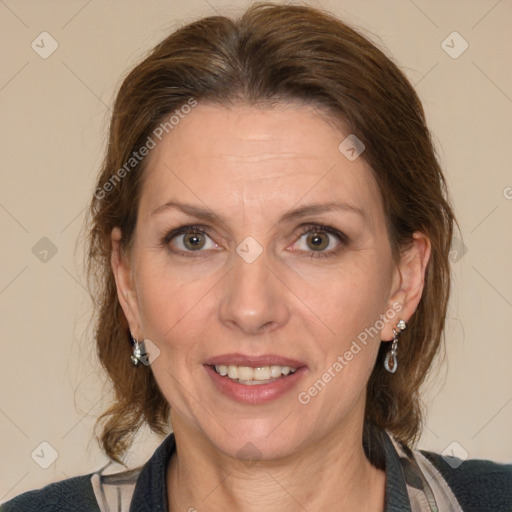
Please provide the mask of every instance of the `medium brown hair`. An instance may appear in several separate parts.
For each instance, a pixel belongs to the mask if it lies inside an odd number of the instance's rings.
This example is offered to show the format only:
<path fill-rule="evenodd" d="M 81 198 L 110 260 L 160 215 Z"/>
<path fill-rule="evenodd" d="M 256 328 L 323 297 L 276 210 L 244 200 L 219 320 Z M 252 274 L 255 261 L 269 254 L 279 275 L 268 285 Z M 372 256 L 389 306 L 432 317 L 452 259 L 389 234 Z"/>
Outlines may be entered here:
<path fill-rule="evenodd" d="M 127 169 L 126 164 L 163 121 L 190 101 L 211 101 L 226 105 L 241 101 L 252 105 L 295 100 L 322 107 L 334 121 L 340 121 L 365 144 L 362 156 L 371 167 L 382 194 L 389 237 L 395 260 L 411 241 L 416 230 L 430 237 L 431 255 L 427 266 L 423 294 L 418 307 L 400 341 L 399 367 L 395 375 L 385 372 L 383 358 L 389 345 L 382 342 L 375 367 L 368 382 L 365 424 L 387 430 L 410 446 L 417 441 L 422 425 L 422 410 L 419 391 L 441 342 L 450 288 L 449 252 L 455 218 L 447 198 L 446 185 L 437 159 L 419 98 L 399 68 L 380 50 L 363 36 L 329 13 L 307 6 L 260 3 L 252 6 L 236 20 L 221 16 L 206 17 L 180 28 L 157 45 L 125 78 L 116 97 L 110 128 L 108 147 L 89 212 L 87 264 L 92 293 L 97 309 L 95 336 L 99 358 L 113 384 L 115 402 L 98 420 L 102 428 L 100 439 L 103 449 L 110 458 L 118 461 L 130 446 L 137 431 L 146 422 L 154 432 L 163 434 L 168 428 L 170 408 L 158 387 L 150 367 L 133 368 L 130 361 L 131 347 L 127 321 L 117 298 L 115 281 L 110 265 L 112 228 L 119 226 L 122 231 L 122 249 L 129 251 L 137 218 L 137 210 L 146 158 Z"/>

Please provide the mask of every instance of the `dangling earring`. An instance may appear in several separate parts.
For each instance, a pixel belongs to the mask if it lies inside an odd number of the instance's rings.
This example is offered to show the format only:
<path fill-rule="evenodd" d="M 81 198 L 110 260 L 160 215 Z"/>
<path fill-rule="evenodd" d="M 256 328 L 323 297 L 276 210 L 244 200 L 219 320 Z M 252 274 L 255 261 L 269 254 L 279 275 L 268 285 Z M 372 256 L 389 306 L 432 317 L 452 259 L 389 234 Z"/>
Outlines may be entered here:
<path fill-rule="evenodd" d="M 406 329 L 407 325 L 405 321 L 400 320 L 396 326 L 396 330 L 393 328 L 393 337 L 391 349 L 387 353 L 384 361 L 384 365 L 386 370 L 391 373 L 395 373 L 397 369 L 398 364 L 397 359 L 397 350 L 399 337 L 402 331 Z"/>
<path fill-rule="evenodd" d="M 142 352 L 141 348 L 143 343 L 143 340 L 139 342 L 134 337 L 130 335 L 131 337 L 131 343 L 133 346 L 133 353 L 131 356 L 131 360 L 134 366 L 137 367 L 141 362 Z"/>

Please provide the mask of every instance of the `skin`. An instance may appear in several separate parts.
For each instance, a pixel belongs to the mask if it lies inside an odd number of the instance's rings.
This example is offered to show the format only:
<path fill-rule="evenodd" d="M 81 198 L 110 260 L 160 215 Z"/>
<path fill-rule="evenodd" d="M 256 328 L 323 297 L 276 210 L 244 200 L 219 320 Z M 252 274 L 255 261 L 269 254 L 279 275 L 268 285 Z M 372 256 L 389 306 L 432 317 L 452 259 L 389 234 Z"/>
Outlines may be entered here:
<path fill-rule="evenodd" d="M 345 136 L 309 105 L 291 103 L 268 109 L 240 104 L 229 108 L 213 104 L 199 104 L 151 151 L 142 190 L 132 250 L 127 255 L 120 250 L 120 229 L 112 230 L 112 263 L 120 301 L 134 337 L 150 339 L 161 352 L 150 368 L 171 407 L 171 418 L 179 453 L 170 460 L 167 475 L 169 510 L 293 511 L 300 510 L 384 510 L 385 473 L 370 465 L 361 445 L 366 386 L 382 340 L 391 340 L 398 319 L 408 321 L 420 301 L 431 244 L 423 234 L 415 233 L 413 247 L 394 263 L 386 229 L 381 195 L 370 169 L 362 157 L 350 162 L 337 148 Z M 303 361 L 308 368 L 292 391 L 266 404 L 237 403 L 217 391 L 203 366 L 207 358 L 233 352 L 248 354 L 275 354 Z M 402 308 L 306 406 L 298 401 L 297 393 L 308 390 L 349 347 L 358 334 L 373 324 L 396 304 Z M 194 250 L 182 235 L 162 244 L 162 239 L 171 229 L 196 223 L 208 228 L 200 249 Z M 348 209 L 325 211 L 283 221 L 283 214 L 307 205 L 340 202 L 362 210 L 362 215 Z M 152 213 L 170 200 L 191 204 L 222 216 L 223 221 L 199 219 L 172 207 Z M 334 236 L 321 231 L 322 250 L 312 244 L 302 225 L 332 226 L 350 238 L 346 244 Z M 237 254 L 236 247 L 250 235 L 264 251 L 250 264 Z M 249 445 L 254 460 L 249 464 L 242 458 Z"/>

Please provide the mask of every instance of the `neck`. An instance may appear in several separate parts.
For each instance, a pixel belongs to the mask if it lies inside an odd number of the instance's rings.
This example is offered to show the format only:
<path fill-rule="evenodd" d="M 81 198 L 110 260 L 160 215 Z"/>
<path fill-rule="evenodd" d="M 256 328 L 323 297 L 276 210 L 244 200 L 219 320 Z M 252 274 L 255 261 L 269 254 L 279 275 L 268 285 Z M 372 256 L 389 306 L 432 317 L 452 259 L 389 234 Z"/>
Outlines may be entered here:
<path fill-rule="evenodd" d="M 189 510 L 211 511 L 228 510 L 235 512 L 259 512 L 279 510 L 283 512 L 332 510 L 360 510 L 380 512 L 384 511 L 385 472 L 374 467 L 366 458 L 362 444 L 362 428 L 324 439 L 299 453 L 277 460 L 264 460 L 251 463 L 229 457 L 215 449 L 199 432 L 173 419 L 173 424 L 178 450 L 169 463 L 167 474 L 168 502 L 170 512 Z"/>

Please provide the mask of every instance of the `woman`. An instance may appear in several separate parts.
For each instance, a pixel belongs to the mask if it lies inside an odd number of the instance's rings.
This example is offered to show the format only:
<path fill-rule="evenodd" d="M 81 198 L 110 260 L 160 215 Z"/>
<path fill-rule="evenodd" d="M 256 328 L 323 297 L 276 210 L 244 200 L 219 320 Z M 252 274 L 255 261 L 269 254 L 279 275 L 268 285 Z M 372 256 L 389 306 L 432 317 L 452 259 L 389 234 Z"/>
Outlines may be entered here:
<path fill-rule="evenodd" d="M 2 510 L 318 511 L 323 510 L 406 511 L 512 511 L 512 467 L 485 461 L 467 461 L 455 469 L 438 454 L 411 450 L 421 431 L 419 389 L 440 346 L 450 287 L 448 254 L 455 221 L 417 94 L 396 66 L 375 46 L 334 17 L 312 8 L 263 4 L 252 7 L 237 21 L 222 17 L 206 18 L 182 28 L 165 39 L 125 79 L 115 102 L 108 150 L 91 205 L 89 272 L 95 280 L 98 311 L 96 338 L 99 356 L 115 387 L 116 402 L 102 417 L 101 445 L 112 460 L 121 461 L 138 429 L 146 422 L 157 433 L 173 430 L 143 468 L 107 477 L 101 472 L 63 481 L 12 500 Z"/>

